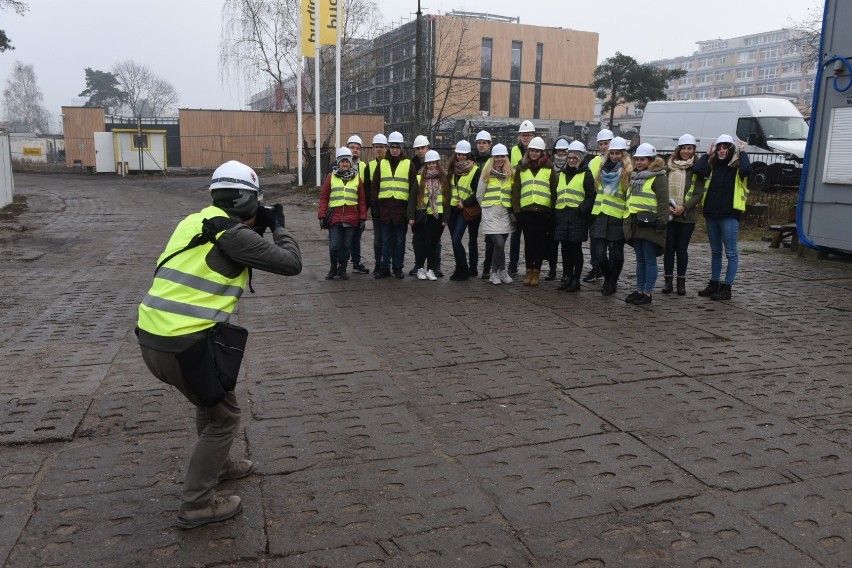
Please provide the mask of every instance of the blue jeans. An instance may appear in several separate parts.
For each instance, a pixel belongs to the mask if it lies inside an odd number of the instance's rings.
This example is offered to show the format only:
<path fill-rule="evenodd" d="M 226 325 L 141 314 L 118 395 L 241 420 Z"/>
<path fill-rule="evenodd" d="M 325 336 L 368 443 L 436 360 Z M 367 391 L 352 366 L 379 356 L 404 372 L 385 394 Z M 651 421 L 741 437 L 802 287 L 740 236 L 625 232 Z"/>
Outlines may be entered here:
<path fill-rule="evenodd" d="M 377 267 L 381 265 L 382 255 L 382 236 L 381 223 L 377 217 L 372 218 L 373 236 L 373 242 L 375 266 Z"/>
<path fill-rule="evenodd" d="M 452 244 L 456 267 L 458 269 L 464 268 L 466 269 L 471 268 L 475 269 L 478 265 L 478 231 L 481 218 L 479 217 L 470 221 L 466 221 L 461 209 L 452 209 L 451 225 L 452 229 L 451 236 Z M 466 229 L 468 233 L 469 262 L 462 240 Z"/>
<path fill-rule="evenodd" d="M 649 294 L 653 291 L 658 275 L 658 267 L 656 258 L 657 246 L 654 242 L 643 239 L 634 239 L 633 244 L 636 260 L 636 267 L 637 291 Z"/>
<path fill-rule="evenodd" d="M 722 248 L 723 248 L 728 261 L 724 283 L 728 285 L 732 285 L 738 269 L 738 238 L 739 220 L 732 217 L 707 217 L 706 222 L 706 227 L 711 249 L 711 280 L 717 283 L 720 279 L 722 264 Z"/>
<path fill-rule="evenodd" d="M 393 269 L 402 269 L 404 262 L 405 242 L 408 225 L 404 224 L 399 225 L 381 224 L 382 236 L 382 267 L 386 268 L 393 267 Z"/>
<path fill-rule="evenodd" d="M 666 246 L 664 257 L 664 274 L 667 276 L 674 276 L 675 256 L 677 257 L 677 276 L 685 277 L 688 263 L 688 247 L 695 227 L 695 223 L 688 223 L 672 221 L 667 224 Z"/>
<path fill-rule="evenodd" d="M 354 266 L 361 263 L 361 240 L 364 230 L 357 228 L 356 229 L 352 239 L 351 248 L 351 257 L 352 265 Z"/>
<path fill-rule="evenodd" d="M 330 261 L 332 266 L 345 263 L 349 260 L 351 243 L 355 234 L 358 230 L 358 227 L 344 227 L 341 223 L 328 228 L 329 240 L 329 247 Z"/>

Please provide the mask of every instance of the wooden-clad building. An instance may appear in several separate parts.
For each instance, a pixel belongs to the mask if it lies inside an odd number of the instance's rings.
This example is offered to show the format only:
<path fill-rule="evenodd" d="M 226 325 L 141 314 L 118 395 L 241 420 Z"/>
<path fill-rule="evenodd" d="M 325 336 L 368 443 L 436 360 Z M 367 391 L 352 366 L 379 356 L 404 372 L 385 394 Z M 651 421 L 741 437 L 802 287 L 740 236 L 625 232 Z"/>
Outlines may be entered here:
<path fill-rule="evenodd" d="M 96 162 L 95 146 L 93 133 L 105 131 L 105 113 L 103 108 L 97 107 L 72 107 L 62 106 L 63 131 L 65 140 L 66 166 L 70 168 L 75 165 L 94 167 Z"/>

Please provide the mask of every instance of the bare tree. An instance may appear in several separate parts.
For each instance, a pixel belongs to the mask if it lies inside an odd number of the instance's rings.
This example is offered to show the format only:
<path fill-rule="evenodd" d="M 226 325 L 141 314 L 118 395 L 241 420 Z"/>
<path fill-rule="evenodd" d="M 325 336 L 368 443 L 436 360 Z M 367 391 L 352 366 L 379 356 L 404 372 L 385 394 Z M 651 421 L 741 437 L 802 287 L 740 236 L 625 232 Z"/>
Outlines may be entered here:
<path fill-rule="evenodd" d="M 434 132 L 446 120 L 459 116 L 468 115 L 473 110 L 478 108 L 479 81 L 475 78 L 479 76 L 478 65 L 480 61 L 476 47 L 469 44 L 470 16 L 441 16 L 437 18 L 434 39 L 434 80 L 429 86 L 427 93 L 426 123 L 430 123 L 430 136 L 434 136 Z"/>
<path fill-rule="evenodd" d="M 11 10 L 20 15 L 22 15 L 27 12 L 29 8 L 26 3 L 18 0 L 0 0 L 0 10 Z M 10 40 L 7 36 L 4 30 L 0 30 L 0 53 L 9 50 L 14 50 Z"/>
<path fill-rule="evenodd" d="M 158 76 L 149 67 L 131 60 L 126 60 L 114 64 L 111 71 L 115 78 L 120 89 L 124 94 L 124 106 L 135 116 L 158 117 L 173 113 L 178 100 L 177 92 L 169 82 Z"/>
<path fill-rule="evenodd" d="M 790 30 L 789 49 L 800 55 L 801 75 L 803 80 L 807 80 L 808 73 L 812 66 L 819 63 L 821 59 L 820 44 L 824 6 L 820 3 L 814 3 L 811 7 L 807 8 L 805 17 L 797 21 L 790 20 Z M 811 99 L 802 91 L 798 101 L 800 107 L 810 107 Z"/>
<path fill-rule="evenodd" d="M 16 60 L 12 74 L 7 80 L 7 85 L 3 92 L 5 110 L 7 118 L 15 131 L 34 132 L 46 132 L 48 128 L 49 114 L 43 105 L 44 101 L 43 93 L 37 84 L 37 79 L 32 65 L 27 65 Z"/>

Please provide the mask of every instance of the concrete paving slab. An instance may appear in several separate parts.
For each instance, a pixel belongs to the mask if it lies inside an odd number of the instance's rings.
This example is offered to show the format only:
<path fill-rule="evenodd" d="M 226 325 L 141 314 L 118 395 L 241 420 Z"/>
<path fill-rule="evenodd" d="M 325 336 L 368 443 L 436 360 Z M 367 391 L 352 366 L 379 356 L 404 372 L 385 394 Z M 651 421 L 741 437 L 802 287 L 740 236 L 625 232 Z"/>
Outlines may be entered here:
<path fill-rule="evenodd" d="M 112 362 L 120 346 L 117 341 L 103 342 L 69 343 L 59 342 L 32 344 L 12 344 L 0 347 L 0 356 L 6 365 L 14 369 L 30 366 L 36 366 L 42 368 L 55 368 L 105 365 Z"/>
<path fill-rule="evenodd" d="M 344 335 L 338 335 L 338 340 L 298 333 L 293 337 L 299 337 L 298 350 L 291 349 L 281 336 L 273 333 L 250 333 L 243 366 L 246 377 L 253 381 L 262 381 L 267 378 L 282 379 L 379 370 L 382 366 L 375 354 L 368 348 L 353 341 L 344 340 Z"/>
<path fill-rule="evenodd" d="M 109 367 L 104 364 L 71 367 L 67 366 L 50 368 L 42 365 L 38 366 L 21 366 L 0 381 L 0 399 L 5 400 L 38 397 L 50 397 L 54 398 L 80 395 L 85 396 L 95 394 Z"/>
<path fill-rule="evenodd" d="M 159 388 L 111 393 L 95 398 L 80 426 L 80 434 L 92 438 L 98 438 L 110 436 L 140 436 L 168 432 L 182 432 L 192 431 L 195 427 L 194 409 L 188 401 L 175 389 L 159 383 Z"/>
<path fill-rule="evenodd" d="M 525 446 L 471 456 L 460 456 L 459 461 L 478 481 L 513 527 L 520 529 L 566 520 L 592 516 L 697 495 L 702 486 L 672 463 L 626 434 L 610 433 L 531 446 Z"/>
<path fill-rule="evenodd" d="M 563 356 L 552 356 L 540 357 L 531 364 L 539 367 L 555 385 L 567 390 L 589 386 L 638 381 L 668 377 L 678 377 L 683 374 L 673 367 L 636 352 L 628 348 L 613 350 L 612 344 L 608 344 L 606 349 Z"/>
<path fill-rule="evenodd" d="M 21 446 L 0 447 L 0 503 L 12 503 L 31 499 L 41 481 L 40 473 L 48 462 L 61 448 L 61 444 L 40 444 L 26 447 L 24 452 Z"/>
<path fill-rule="evenodd" d="M 7 562 L 8 556 L 20 537 L 21 531 L 28 521 L 35 508 L 33 501 L 21 501 L 19 502 L 0 504 L 0 561 L 5 566 L 12 566 L 12 564 Z"/>
<path fill-rule="evenodd" d="M 16 398 L 0 403 L 0 445 L 27 443 L 40 443 L 71 440 L 90 402 L 86 395 L 45 398 Z"/>
<path fill-rule="evenodd" d="M 852 412 L 843 412 L 836 414 L 829 414 L 796 419 L 793 422 L 814 432 L 826 439 L 838 444 L 852 451 Z"/>
<path fill-rule="evenodd" d="M 452 365 L 458 366 L 485 361 L 494 361 L 506 358 L 506 354 L 496 346 L 467 335 L 460 336 L 448 336 L 437 338 L 431 341 L 410 345 L 401 346 L 395 345 L 386 346 L 377 352 L 379 356 L 385 364 L 404 371 Z"/>

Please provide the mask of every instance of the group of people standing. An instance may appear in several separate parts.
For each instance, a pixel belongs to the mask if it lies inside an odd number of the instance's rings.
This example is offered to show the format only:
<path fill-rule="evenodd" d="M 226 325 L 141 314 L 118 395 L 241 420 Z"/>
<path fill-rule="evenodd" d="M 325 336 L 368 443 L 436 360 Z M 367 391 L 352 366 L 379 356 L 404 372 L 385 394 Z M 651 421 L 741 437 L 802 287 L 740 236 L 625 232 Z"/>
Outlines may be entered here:
<path fill-rule="evenodd" d="M 650 304 L 659 273 L 657 257 L 664 256 L 664 292 L 685 295 L 689 244 L 697 221 L 696 207 L 702 204 L 712 253 L 710 283 L 697 294 L 717 300 L 729 299 L 738 264 L 737 239 L 740 216 L 745 209 L 749 157 L 730 135 L 721 135 L 699 159 L 696 139 L 688 133 L 681 136 L 672 155 L 665 161 L 650 144 L 640 144 L 631 157 L 627 141 L 604 129 L 597 134 L 598 155 L 588 161 L 585 144 L 559 136 L 549 150 L 528 119 L 519 128 L 517 143 L 509 151 L 504 144 L 493 144 L 488 131 L 478 132 L 474 147 L 466 140 L 458 141 L 446 166 L 424 135 L 415 137 L 413 158 L 406 158 L 402 133 L 378 134 L 372 140 L 373 158 L 368 164 L 361 160 L 362 139 L 353 135 L 337 152 L 334 166 L 322 185 L 318 215 L 321 228 L 329 230 L 330 269 L 326 279 L 346 279 L 349 260 L 355 273 L 370 273 L 362 262 L 360 242 L 369 214 L 374 228 L 374 278 L 404 278 L 405 239 L 410 226 L 415 262 L 409 274 L 423 281 L 441 278 L 441 236 L 449 228 L 456 267 L 449 279 L 457 281 L 478 276 L 478 234 L 485 236 L 485 253 L 481 277 L 497 285 L 514 282 L 523 238 L 526 264 L 523 285 L 538 286 L 541 280 L 556 280 L 557 257 L 561 254 L 563 267 L 561 291 L 579 292 L 584 263 L 582 244 L 590 239 L 591 270 L 582 280 L 589 282 L 603 276 L 602 295 L 615 295 L 624 263 L 624 244 L 635 249 L 637 287 L 624 300 L 635 305 Z M 728 261 L 725 279 L 721 280 L 723 249 Z M 548 260 L 550 270 L 542 276 L 543 261 Z"/>

